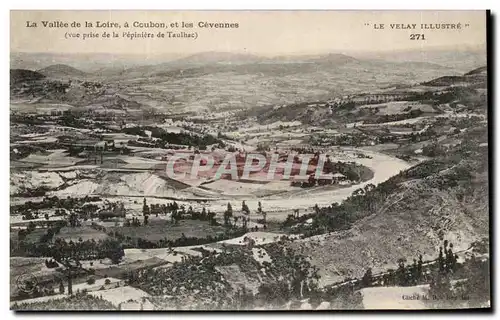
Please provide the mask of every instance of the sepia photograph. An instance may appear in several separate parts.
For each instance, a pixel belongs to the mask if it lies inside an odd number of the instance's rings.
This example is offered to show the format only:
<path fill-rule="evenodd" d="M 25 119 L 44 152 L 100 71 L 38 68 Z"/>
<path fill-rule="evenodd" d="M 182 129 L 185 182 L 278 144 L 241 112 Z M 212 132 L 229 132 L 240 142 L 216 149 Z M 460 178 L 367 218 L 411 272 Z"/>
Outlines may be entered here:
<path fill-rule="evenodd" d="M 490 94 L 489 53 L 489 10 L 447 11 L 332 10 L 258 11 L 76 10 L 10 10 L 10 257 L 10 310 L 20 311 L 244 311 L 485 310 L 491 311 L 489 137 Z"/>

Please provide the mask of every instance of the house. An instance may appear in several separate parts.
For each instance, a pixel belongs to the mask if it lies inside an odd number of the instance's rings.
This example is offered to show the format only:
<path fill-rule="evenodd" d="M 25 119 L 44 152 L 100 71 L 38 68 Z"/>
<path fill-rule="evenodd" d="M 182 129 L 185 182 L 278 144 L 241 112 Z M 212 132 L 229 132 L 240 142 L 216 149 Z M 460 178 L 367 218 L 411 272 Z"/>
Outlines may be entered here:
<path fill-rule="evenodd" d="M 308 182 L 309 180 L 309 175 L 294 175 L 293 177 L 293 181 L 296 182 L 300 182 L 300 183 L 304 182 Z"/>
<path fill-rule="evenodd" d="M 334 175 L 330 173 L 328 174 L 321 174 L 321 175 L 318 179 L 318 184 L 321 185 L 325 185 L 332 184 L 334 181 Z"/>
<path fill-rule="evenodd" d="M 342 181 L 344 181 L 348 178 L 346 176 L 340 173 L 336 173 L 332 175 L 333 184 L 334 183 L 338 183 Z"/>
<path fill-rule="evenodd" d="M 316 180 L 313 174 L 309 175 L 294 175 L 291 184 L 291 186 L 310 187 L 315 185 L 316 181 Z"/>
<path fill-rule="evenodd" d="M 119 217 L 125 217 L 125 213 L 123 213 L 123 214 L 112 211 L 107 210 L 103 210 L 98 213 L 98 215 L 100 220 L 104 221 Z"/>
<path fill-rule="evenodd" d="M 100 141 L 96 143 L 94 147 L 97 150 L 105 150 L 107 144 L 106 141 Z"/>
<path fill-rule="evenodd" d="M 125 217 L 126 213 L 123 203 L 118 203 L 120 204 L 112 203 L 114 204 L 107 205 L 106 208 L 102 209 L 98 211 L 98 215 L 100 220 L 106 220 L 118 217 Z"/>

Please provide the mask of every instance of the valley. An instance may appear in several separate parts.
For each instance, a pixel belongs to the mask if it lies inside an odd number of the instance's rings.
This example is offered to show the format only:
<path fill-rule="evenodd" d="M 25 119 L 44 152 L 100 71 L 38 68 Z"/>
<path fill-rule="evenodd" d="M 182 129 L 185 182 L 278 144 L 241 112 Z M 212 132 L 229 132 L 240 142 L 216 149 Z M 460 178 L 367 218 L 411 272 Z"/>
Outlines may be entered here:
<path fill-rule="evenodd" d="M 288 58 L 206 52 L 156 64 L 93 70 L 61 62 L 34 69 L 10 68 L 10 220 L 11 308 L 25 310 L 77 308 L 162 310 L 371 309 L 378 296 L 473 295 L 473 299 L 456 302 L 452 307 L 485 307 L 489 305 L 489 279 L 483 277 L 489 264 L 488 77 L 485 62 L 466 71 L 435 63 L 382 61 L 334 54 Z M 444 306 L 420 301 L 403 308 L 440 308 Z M 399 308 L 403 302 L 398 301 L 386 308 Z"/>

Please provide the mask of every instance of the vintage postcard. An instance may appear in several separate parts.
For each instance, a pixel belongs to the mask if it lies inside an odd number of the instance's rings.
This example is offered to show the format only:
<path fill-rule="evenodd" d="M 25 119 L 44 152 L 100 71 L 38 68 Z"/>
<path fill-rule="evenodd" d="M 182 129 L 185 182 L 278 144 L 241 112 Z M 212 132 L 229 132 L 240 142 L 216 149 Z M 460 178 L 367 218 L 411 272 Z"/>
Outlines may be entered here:
<path fill-rule="evenodd" d="M 488 113 L 488 11 L 37 11 L 10 12 L 10 308 L 16 310 L 342 310 L 491 309 Z"/>

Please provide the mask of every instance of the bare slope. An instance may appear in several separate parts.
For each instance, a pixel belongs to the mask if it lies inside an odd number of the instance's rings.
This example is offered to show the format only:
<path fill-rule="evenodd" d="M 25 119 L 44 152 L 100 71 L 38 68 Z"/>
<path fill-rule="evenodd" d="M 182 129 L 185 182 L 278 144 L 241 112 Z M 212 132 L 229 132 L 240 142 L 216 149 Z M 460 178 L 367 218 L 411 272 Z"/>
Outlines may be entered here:
<path fill-rule="evenodd" d="M 487 149 L 479 147 L 480 141 L 485 139 L 484 134 L 481 140 L 464 136 L 465 143 L 445 157 L 423 163 L 392 178 L 363 195 L 353 196 L 340 206 L 313 218 L 313 222 L 309 229 L 317 232 L 326 225 L 334 229 L 340 224 L 339 216 L 346 215 L 348 220 L 352 221 L 352 227 L 346 230 L 311 237 L 291 244 L 292 248 L 311 257 L 314 265 L 319 266 L 323 284 L 337 282 L 349 277 L 362 277 L 367 268 L 372 268 L 376 272 L 389 268 L 395 268 L 398 259 L 402 258 L 411 261 L 420 254 L 430 259 L 444 238 L 451 241 L 457 251 L 465 249 L 474 241 L 488 236 L 489 225 L 488 198 Z"/>

